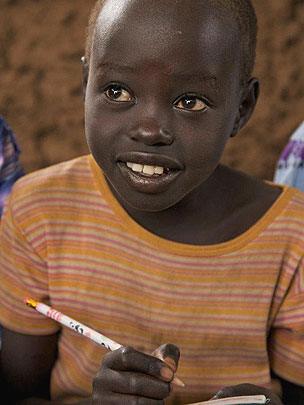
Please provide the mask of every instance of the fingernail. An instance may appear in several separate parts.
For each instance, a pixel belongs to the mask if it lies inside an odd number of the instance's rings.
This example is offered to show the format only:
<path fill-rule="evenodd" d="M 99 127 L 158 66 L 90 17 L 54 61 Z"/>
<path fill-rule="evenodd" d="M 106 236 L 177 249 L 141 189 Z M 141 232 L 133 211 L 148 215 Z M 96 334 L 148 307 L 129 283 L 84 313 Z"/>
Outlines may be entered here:
<path fill-rule="evenodd" d="M 172 379 L 172 383 L 176 385 L 181 387 L 185 387 L 185 385 L 183 381 L 177 377 L 175 376 L 173 380 Z"/>
<path fill-rule="evenodd" d="M 172 370 L 167 367 L 162 367 L 160 371 L 161 376 L 166 379 L 169 380 L 171 380 L 172 379 L 174 374 Z"/>
<path fill-rule="evenodd" d="M 177 366 L 175 362 L 172 358 L 168 357 L 166 357 L 162 359 L 164 360 L 163 361 L 175 372 L 177 368 Z"/>

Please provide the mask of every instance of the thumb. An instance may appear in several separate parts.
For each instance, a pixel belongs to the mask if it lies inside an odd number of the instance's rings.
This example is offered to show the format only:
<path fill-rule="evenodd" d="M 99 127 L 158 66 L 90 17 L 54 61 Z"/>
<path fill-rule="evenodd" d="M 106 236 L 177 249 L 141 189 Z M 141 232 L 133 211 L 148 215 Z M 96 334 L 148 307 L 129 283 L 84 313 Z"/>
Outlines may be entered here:
<path fill-rule="evenodd" d="M 176 345 L 168 343 L 169 344 L 164 344 L 158 347 L 152 354 L 153 356 L 158 358 L 166 363 L 171 370 L 175 373 L 178 367 L 178 364 L 180 356 L 180 351 L 178 347 Z"/>

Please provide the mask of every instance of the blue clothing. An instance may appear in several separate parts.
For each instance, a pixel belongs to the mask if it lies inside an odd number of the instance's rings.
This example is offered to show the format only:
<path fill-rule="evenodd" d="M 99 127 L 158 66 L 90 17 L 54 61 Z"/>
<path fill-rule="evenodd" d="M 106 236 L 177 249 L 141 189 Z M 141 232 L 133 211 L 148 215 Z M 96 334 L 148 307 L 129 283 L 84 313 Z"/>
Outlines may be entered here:
<path fill-rule="evenodd" d="M 1 217 L 3 209 L 4 202 L 12 187 L 15 181 L 24 174 L 24 173 L 20 164 L 19 159 L 20 150 L 17 144 L 15 136 L 13 132 L 9 126 L 6 122 L 3 117 L 0 116 L 0 217 Z"/>
<path fill-rule="evenodd" d="M 0 219 L 2 214 L 3 210 L 4 203 L 6 198 L 10 192 L 13 185 L 16 180 L 24 174 L 24 173 L 20 164 L 19 161 L 20 150 L 17 144 L 15 136 L 13 132 L 6 122 L 3 117 L 0 116 Z M 1 324 L 0 326 L 0 350 L 1 348 Z"/>
<path fill-rule="evenodd" d="M 304 191 L 304 120 L 302 123 L 296 130 L 292 135 L 288 143 L 284 149 L 278 161 L 277 166 L 275 171 L 274 180 L 276 183 L 289 185 L 297 188 Z"/>

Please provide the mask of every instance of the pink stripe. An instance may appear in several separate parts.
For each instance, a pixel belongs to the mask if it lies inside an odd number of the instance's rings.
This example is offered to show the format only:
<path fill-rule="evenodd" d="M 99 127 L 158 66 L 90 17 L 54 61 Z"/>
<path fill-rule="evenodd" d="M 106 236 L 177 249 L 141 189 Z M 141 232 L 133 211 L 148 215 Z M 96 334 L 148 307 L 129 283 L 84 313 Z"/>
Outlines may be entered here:
<path fill-rule="evenodd" d="M 23 188 L 24 186 L 31 185 L 35 182 L 39 182 L 40 180 L 42 186 L 47 186 L 51 187 L 55 183 L 57 179 L 64 179 L 69 170 L 65 170 L 62 172 L 53 170 L 53 172 L 49 170 L 51 168 L 47 168 L 45 170 L 34 172 L 29 175 L 27 175 L 22 178 L 22 182 L 19 182 L 19 188 Z M 85 167 L 78 170 L 74 166 L 73 168 L 72 179 L 79 184 L 80 183 L 84 183 L 84 180 L 91 181 L 92 179 L 92 174 L 87 171 Z M 45 171 L 49 172 L 46 177 Z M 54 178 L 49 180 L 52 176 Z"/>
<path fill-rule="evenodd" d="M 202 258 L 201 263 L 175 262 L 177 264 L 183 265 L 183 269 L 172 269 L 172 260 L 168 260 L 168 264 L 162 262 L 158 269 L 163 271 L 166 273 L 179 270 L 180 274 L 191 276 L 192 279 L 193 276 L 202 277 L 209 277 L 214 275 L 214 271 L 217 270 L 224 272 L 223 266 L 209 266 L 209 261 Z M 76 255 L 70 255 L 66 254 L 64 257 L 52 255 L 49 259 L 51 264 L 52 263 L 60 259 L 63 263 L 63 265 L 50 265 L 50 270 L 55 269 L 53 270 L 60 269 L 62 272 L 62 266 L 68 266 L 68 263 L 72 261 L 84 262 L 84 266 L 78 266 L 79 270 L 87 268 L 88 261 Z M 110 259 L 107 261 L 102 258 L 98 259 L 90 258 L 89 262 L 99 266 L 104 265 L 108 267 L 112 267 L 115 269 L 119 269 L 122 271 L 129 271 L 130 264 L 122 265 Z M 256 276 L 257 279 L 260 275 L 264 275 L 265 268 L 257 269 L 253 272 L 245 270 L 247 271 L 243 271 L 243 274 Z M 225 272 L 229 271 L 229 273 L 233 274 L 233 269 L 230 268 L 232 265 L 234 267 L 238 264 L 242 269 L 241 263 L 231 263 L 231 266 L 226 265 Z M 260 280 L 262 284 L 259 285 L 273 288 L 272 278 L 269 282 L 265 282 L 265 280 Z M 127 258 L 127 263 L 133 263 L 133 258 L 135 255 L 138 256 L 138 252 L 134 252 L 133 255 L 126 256 Z M 277 271 L 271 270 L 268 276 L 272 276 L 277 277 Z M 198 273 L 197 269 L 186 268 L 186 273 L 184 267 L 190 265 L 197 268 L 202 271 Z M 143 267 L 146 269 L 150 266 L 148 265 L 146 260 Z M 231 283 L 241 286 L 243 286 L 243 283 Z M 282 291 L 286 292 L 286 289 L 283 285 Z M 210 267 L 212 267 L 216 270 L 209 271 Z M 252 280 L 251 280 L 247 282 L 252 284 Z M 227 281 L 227 285 L 230 285 L 229 281 Z M 140 270 L 139 269 L 140 273 L 145 270 Z M 223 273 L 224 278 L 227 276 Z M 119 259 L 123 256 L 119 255 Z M 251 284 L 251 288 L 255 287 Z M 214 286 L 214 283 L 209 284 Z M 109 253 L 108 249 L 106 252 Z M 76 241 L 73 243 L 76 244 Z M 279 287 L 277 290 L 279 291 Z"/>
<path fill-rule="evenodd" d="M 84 261 L 84 266 L 75 266 L 75 269 L 84 270 L 88 270 L 88 264 L 92 262 L 92 265 L 104 266 L 112 268 L 116 270 L 118 269 L 123 272 L 130 271 L 130 264 L 123 266 L 119 263 L 115 263 L 114 260 L 105 261 L 102 257 L 99 259 L 90 258 L 90 260 L 85 261 L 83 258 L 77 257 L 77 255 L 70 256 L 65 254 L 64 257 L 54 255 L 50 257 L 50 262 L 52 263 L 60 259 L 63 264 L 59 265 L 50 264 L 50 271 L 55 270 L 64 271 L 65 268 L 69 268 L 69 262 L 77 260 L 79 262 Z M 195 269 L 192 270 L 187 268 L 186 273 L 184 268 L 180 269 L 181 273 L 192 278 L 199 277 L 209 277 L 214 275 L 214 271 L 217 270 L 224 273 L 231 270 L 230 266 L 223 271 L 222 266 L 219 266 L 218 270 L 216 266 L 209 266 L 208 261 L 202 260 L 202 263 L 196 263 L 199 268 L 200 272 Z M 169 273 L 176 272 L 176 268 L 172 269 L 169 261 L 169 265 L 158 266 L 158 270 L 163 270 L 166 274 Z M 259 277 L 260 273 L 264 274 L 265 268 L 257 269 L 253 272 L 246 270 L 246 275 L 253 275 Z M 273 284 L 271 279 L 270 282 L 265 282 L 265 280 L 261 280 L 260 286 L 269 287 L 273 289 Z M 237 285 L 242 287 L 244 283 L 229 283 L 229 280 L 226 285 Z M 142 262 L 144 263 L 143 268 L 151 267 L 150 263 Z M 147 274 L 145 270 L 137 270 L 142 275 Z M 90 271 L 95 272 L 99 275 L 99 270 L 90 269 Z M 277 273 L 272 270 L 273 276 L 277 277 Z M 180 265 L 187 266 L 187 262 L 183 263 L 179 263 Z M 282 291 L 286 292 L 286 287 L 282 286 Z M 132 264 L 134 255 L 132 255 L 130 260 Z M 212 267 L 216 270 L 209 271 L 210 267 Z M 235 267 L 237 263 L 233 264 L 231 266 Z M 226 273 L 221 276 L 226 277 Z M 214 283 L 210 283 L 210 285 L 214 285 Z M 255 287 L 251 284 L 251 288 Z M 74 269 L 73 265 L 70 267 Z M 109 253 L 108 249 L 106 252 Z M 120 254 L 119 258 L 121 258 Z M 247 282 L 251 283 L 251 281 Z"/>
<path fill-rule="evenodd" d="M 10 267 L 6 267 L 8 266 L 6 264 L 2 264 L 3 269 L 5 269 L 7 277 L 5 278 L 10 282 L 8 283 L 12 284 L 16 286 L 19 286 L 20 282 L 20 274 L 19 276 L 15 273 L 12 272 Z M 21 273 L 22 282 L 24 283 L 24 289 L 26 289 L 34 291 L 38 293 L 39 291 L 39 294 L 42 290 L 42 288 L 39 289 L 34 283 L 34 285 L 29 283 L 26 277 L 25 278 L 23 273 Z M 36 281 L 37 283 L 37 278 Z"/>
<path fill-rule="evenodd" d="M 62 366 L 61 367 L 60 371 L 57 370 L 56 374 L 56 378 L 58 382 L 58 386 L 56 387 L 57 391 L 60 386 L 62 390 L 58 390 L 60 391 L 69 394 L 71 391 L 73 395 L 77 395 L 79 391 L 79 386 L 71 379 L 69 374 L 66 373 L 66 368 Z"/>
<path fill-rule="evenodd" d="M 291 351 L 287 351 L 286 348 L 282 350 L 282 347 L 279 348 L 279 346 L 276 341 L 276 350 L 272 352 L 272 357 L 276 357 L 282 361 L 283 363 L 287 363 L 293 370 L 295 366 L 296 367 L 301 370 L 302 373 L 304 371 L 304 367 L 303 356 L 301 357 L 300 353 L 297 352 L 295 353 Z M 288 352 L 293 354 L 292 358 L 288 356 Z M 300 361 L 296 358 L 295 354 L 300 357 Z M 294 370 L 297 371 L 299 370 Z"/>
<path fill-rule="evenodd" d="M 239 334 L 241 332 L 243 336 L 247 334 L 252 334 L 260 336 L 264 336 L 265 334 L 264 323 L 260 321 L 261 327 L 257 327 L 239 326 L 238 331 L 235 331 L 235 326 L 229 327 L 220 325 L 214 326 L 208 326 L 202 316 L 201 320 L 202 326 L 198 326 L 197 322 L 194 318 L 192 323 L 187 320 L 183 320 L 182 313 L 179 322 L 172 322 L 167 319 L 163 321 L 159 318 L 156 322 L 143 316 L 139 315 L 130 314 L 130 311 L 122 308 L 119 309 L 119 317 L 118 314 L 118 308 L 106 310 L 108 309 L 104 306 L 96 305 L 91 304 L 90 307 L 91 311 L 95 309 L 96 315 L 100 313 L 104 315 L 108 318 L 110 317 L 115 320 L 116 324 L 120 323 L 122 327 L 125 325 L 133 326 L 137 329 L 137 325 L 139 321 L 143 325 L 149 325 L 149 327 L 163 328 L 166 330 L 173 328 L 180 329 L 182 323 L 184 327 L 195 327 L 195 332 L 204 334 L 209 333 L 215 333 L 218 335 L 225 333 Z M 71 308 L 71 303 L 74 300 L 61 299 L 61 303 L 65 302 L 68 308 Z M 78 321 L 85 323 L 85 320 L 80 319 L 81 312 L 79 312 L 79 317 Z"/>
<path fill-rule="evenodd" d="M 65 339 L 62 339 L 62 347 L 73 359 L 78 367 L 79 370 L 88 378 L 92 378 L 92 371 L 88 366 L 88 362 L 91 363 L 84 353 L 78 350 L 72 345 L 72 341 L 68 340 L 68 339 L 72 338 L 69 335 L 74 333 L 66 330 L 69 333 L 64 333 L 64 335 Z M 78 335 L 78 338 L 87 340 L 86 337 Z M 98 346 L 92 340 L 91 343 L 94 346 Z M 102 351 L 106 350 L 101 346 L 99 346 L 101 351 Z M 97 372 L 98 371 L 98 367 L 96 371 Z"/>
<path fill-rule="evenodd" d="M 199 354 L 191 356 L 187 356 L 183 350 L 182 356 L 184 361 L 190 361 L 195 363 L 199 361 L 210 363 L 219 362 L 220 364 L 223 360 L 223 358 L 228 359 L 233 359 L 233 365 L 235 366 L 244 364 L 244 362 L 250 360 L 252 364 L 256 363 L 259 364 L 263 362 L 267 363 L 268 359 L 267 353 L 259 356 L 257 353 L 248 354 L 246 353 L 239 355 L 233 352 L 231 353 L 226 352 L 224 353 L 220 353 L 216 352 L 214 353 L 210 351 L 209 355 L 204 356 Z"/>
<path fill-rule="evenodd" d="M 283 323 L 286 325 L 288 325 L 291 321 L 296 320 L 304 320 L 304 313 L 297 315 L 292 315 L 286 316 L 286 314 L 285 313 L 278 316 L 275 323 Z M 296 310 L 297 312 L 301 309 L 303 308 L 304 310 L 304 306 L 298 306 Z"/>
<path fill-rule="evenodd" d="M 87 305 L 90 309 L 92 317 L 101 314 L 108 314 L 112 316 L 113 313 L 118 314 L 118 308 L 119 310 L 119 316 L 123 315 L 133 321 L 135 314 L 131 315 L 124 310 L 125 304 L 120 302 L 115 296 L 111 300 L 107 300 L 107 306 L 100 304 L 100 301 L 95 304 L 90 301 Z M 231 322 L 230 320 L 245 321 L 261 325 L 263 328 L 265 323 L 265 322 L 253 316 L 252 317 L 248 316 L 249 317 L 227 314 L 227 318 L 224 314 L 216 318 Z M 63 302 L 67 303 L 68 312 L 70 312 L 72 308 L 77 309 L 77 314 L 82 314 L 82 310 L 83 308 L 80 303 L 74 300 L 70 299 L 60 299 L 60 305 L 61 307 Z M 128 308 L 132 308 L 134 312 L 142 313 L 143 305 L 137 306 L 132 302 L 128 302 Z M 184 319 L 184 321 L 189 323 L 189 313 L 183 314 L 179 312 L 179 319 Z M 206 316 L 202 315 L 199 319 L 206 321 L 212 319 L 212 313 Z M 115 309 L 108 308 L 109 305 L 113 304 L 115 302 Z M 165 316 L 166 322 L 168 315 L 162 315 L 160 312 L 159 317 Z M 145 320 L 147 319 L 136 315 L 136 317 Z M 156 316 L 157 311 L 155 311 L 153 316 Z M 179 320 L 176 324 L 180 324 Z M 190 320 L 194 320 L 194 315 L 193 318 Z M 89 297 L 94 299 L 94 297 Z M 71 294 L 71 291 L 68 292 Z M 94 316 L 92 312 L 95 314 Z"/>
<path fill-rule="evenodd" d="M 81 200 L 83 201 L 77 201 L 65 198 L 54 198 L 51 197 L 47 198 L 41 198 L 33 200 L 29 202 L 24 203 L 20 204 L 14 209 L 14 213 L 18 215 L 33 211 L 34 212 L 37 207 L 41 208 L 41 203 L 46 207 L 56 208 L 55 205 L 61 205 L 65 206 L 69 208 L 75 206 L 78 210 L 80 209 L 76 204 L 80 202 L 87 208 L 94 208 L 99 211 L 102 204 L 102 199 L 100 203 Z M 105 205 L 103 205 L 104 208 L 109 208 Z"/>
<path fill-rule="evenodd" d="M 53 281 L 60 279 L 66 274 L 66 278 L 70 278 L 72 275 L 64 270 L 69 270 L 77 272 L 72 276 L 76 278 L 78 271 L 80 276 L 83 276 L 83 272 L 89 273 L 89 277 L 96 276 L 96 282 L 100 281 L 100 285 L 103 285 L 103 281 L 99 279 L 101 275 L 108 276 L 108 279 L 114 281 L 115 285 L 122 282 L 125 285 L 134 285 L 135 280 L 130 280 L 130 277 L 122 275 L 121 273 L 132 272 L 136 278 L 139 274 L 141 278 L 141 282 L 136 284 L 141 286 L 144 280 L 149 282 L 153 282 L 158 285 L 147 285 L 146 287 L 153 289 L 151 290 L 157 289 L 157 291 L 166 291 L 167 289 L 162 287 L 166 285 L 170 287 L 174 286 L 181 287 L 183 291 L 187 282 L 185 280 L 178 282 L 160 276 L 158 277 L 144 272 L 138 271 L 137 273 L 131 268 L 123 268 L 118 270 L 119 266 L 114 263 L 105 263 L 101 262 L 100 264 L 105 266 L 109 269 L 113 269 L 113 271 L 109 271 L 104 269 L 94 269 L 89 267 L 90 263 L 89 261 L 83 266 L 71 265 L 67 263 L 62 265 L 49 265 L 49 273 Z M 192 282 L 189 283 L 192 293 L 194 288 L 212 287 L 214 289 L 224 289 L 228 290 L 230 288 L 236 287 L 247 290 L 240 296 L 265 297 L 263 298 L 269 297 L 269 293 L 265 292 L 261 292 L 261 289 L 269 288 L 272 296 L 272 285 L 262 282 L 253 287 L 250 280 L 249 282 L 240 284 L 227 282 L 225 285 L 218 283 L 218 285 L 214 283 L 206 282 L 203 279 L 194 286 Z M 161 281 L 162 285 L 156 283 Z M 229 295 L 231 294 L 231 290 L 228 291 Z M 254 291 L 258 289 L 258 294 Z M 57 274 L 53 272 L 57 270 Z M 210 291 L 210 295 L 214 294 Z"/>
<path fill-rule="evenodd" d="M 281 240 L 286 241 L 286 238 L 295 237 L 303 237 L 304 234 L 302 230 L 289 229 L 288 227 L 276 227 L 275 232 L 276 233 L 272 232 L 272 236 L 273 235 L 276 235 L 276 241 L 280 241 Z M 303 221 L 298 221 L 300 222 L 298 223 L 303 225 Z M 272 239 L 273 241 L 273 236 Z"/>
<path fill-rule="evenodd" d="M 214 353 L 220 357 L 225 356 L 226 353 L 234 353 L 238 356 L 252 353 L 253 354 L 255 353 L 259 358 L 263 358 L 265 355 L 268 356 L 267 349 L 267 343 L 265 340 L 262 345 L 250 342 L 246 342 L 242 347 L 238 346 L 230 346 L 235 344 L 235 337 L 231 337 L 227 336 L 225 342 L 227 346 L 220 348 L 218 347 L 214 349 Z M 195 358 L 196 354 L 200 356 L 207 356 L 211 355 L 209 349 L 201 347 L 196 347 L 194 348 L 190 346 L 182 350 L 184 355 Z M 252 343 L 256 346 L 251 346 Z M 244 346 L 247 344 L 249 346 Z"/>
<path fill-rule="evenodd" d="M 169 288 L 165 288 L 161 285 L 145 285 L 145 292 L 149 292 L 152 294 L 157 294 L 160 292 L 169 293 L 171 297 L 171 291 L 173 296 L 180 294 L 181 298 L 185 295 L 189 296 L 189 298 L 194 297 L 192 299 L 206 297 L 211 298 L 226 297 L 230 298 L 234 297 L 259 299 L 263 298 L 268 299 L 272 297 L 272 291 L 261 291 L 264 285 L 260 285 L 253 290 L 250 284 L 246 285 L 242 285 L 242 289 L 247 291 L 238 292 L 233 289 L 238 285 L 226 285 L 223 287 L 220 283 L 217 285 L 208 283 L 200 282 L 199 285 L 189 283 L 188 291 L 184 290 L 185 286 L 181 283 L 171 282 L 170 281 L 166 283 Z M 129 289 L 137 292 L 139 286 L 140 290 L 143 286 L 143 281 L 138 282 L 134 281 L 133 283 L 126 277 L 102 270 L 98 272 L 94 270 L 94 273 L 100 276 L 105 275 L 110 277 L 106 280 L 99 280 L 99 278 L 94 279 L 97 285 L 103 286 L 109 281 L 116 286 L 116 289 L 121 290 L 120 287 L 129 286 Z M 69 289 L 73 287 L 72 281 L 77 280 L 77 274 L 73 274 L 73 279 L 71 279 L 71 275 L 67 274 L 66 278 L 70 279 Z M 56 276 L 52 275 L 52 282 L 58 279 L 61 280 L 64 273 L 64 270 Z M 181 294 L 177 289 L 172 290 L 173 285 L 174 286 L 182 288 Z M 228 293 L 222 292 L 218 292 L 218 290 L 226 289 Z M 199 288 L 203 290 L 198 293 L 194 292 Z M 59 288 L 61 294 L 63 290 Z M 162 280 L 160 277 L 160 281 L 164 284 Z M 135 273 L 133 277 L 137 277 Z M 212 290 L 208 289 L 212 286 Z M 78 287 L 74 287 L 78 290 Z"/>
<path fill-rule="evenodd" d="M 17 262 L 17 259 L 20 258 L 20 262 L 23 263 L 24 263 L 25 259 L 27 261 L 29 261 L 29 259 L 24 257 L 24 246 L 18 247 L 20 246 L 17 244 L 13 245 L 13 246 L 12 252 L 13 251 L 15 256 L 14 258 L 14 262 Z M 31 263 L 38 267 L 40 268 L 38 269 L 44 268 L 42 261 L 39 255 L 34 251 L 29 254 Z M 10 237 L 10 235 L 5 235 L 6 239 Z M 38 256 L 38 260 L 37 258 Z"/>
<path fill-rule="evenodd" d="M 230 293 L 226 295 L 224 294 L 208 293 L 207 291 L 197 294 L 189 292 L 177 292 L 174 294 L 165 294 L 166 291 L 161 291 L 155 288 L 156 289 L 146 289 L 146 292 L 152 294 L 154 293 L 154 297 L 158 302 L 163 303 L 167 303 L 168 299 L 173 299 L 179 296 L 180 306 L 182 302 L 185 306 L 188 301 L 192 303 L 198 299 L 202 301 L 199 305 L 207 304 L 213 302 L 222 302 L 223 306 L 227 301 L 227 298 L 230 298 L 229 303 L 230 304 L 240 303 L 246 299 L 246 305 L 253 304 L 256 306 L 260 304 L 263 309 L 265 303 L 269 303 L 270 299 L 266 296 L 262 297 L 258 294 L 247 296 L 243 294 L 234 292 L 232 297 Z M 76 286 L 73 290 L 72 286 L 70 289 L 58 288 L 56 290 L 62 294 L 71 294 L 72 291 L 75 291 L 75 294 L 80 294 Z M 255 316 L 251 317 L 246 318 L 248 319 L 254 319 Z M 87 296 L 87 292 L 83 295 Z M 243 319 L 237 317 L 235 319 Z M 138 294 L 139 291 L 134 291 Z M 119 292 L 122 290 L 118 288 Z M 89 296 L 93 298 L 92 294 Z"/>
<path fill-rule="evenodd" d="M 64 234 L 62 231 L 62 235 L 71 237 L 80 238 L 73 241 L 79 244 L 79 239 L 82 240 L 86 239 L 98 245 L 102 245 L 101 241 L 108 246 L 112 247 L 114 251 L 115 250 L 123 248 L 126 252 L 134 252 L 133 254 L 138 258 L 140 253 L 134 249 L 130 249 L 129 245 L 112 239 L 93 235 L 86 233 L 77 233 L 71 232 Z M 278 263 L 274 260 L 257 260 L 251 263 L 247 261 L 246 265 L 259 266 L 263 266 L 267 267 Z M 224 271 L 226 271 L 228 266 L 234 267 L 238 265 L 244 268 L 244 262 L 241 263 L 241 256 L 239 255 L 237 260 L 229 262 L 229 265 L 225 264 L 225 267 Z M 153 259 L 158 259 L 159 262 L 159 257 L 154 254 L 149 253 L 145 252 L 140 254 L 146 261 L 147 257 Z M 56 236 L 61 236 L 61 231 L 58 235 L 54 232 L 46 232 L 45 236 L 50 239 L 54 242 Z M 168 263 L 177 265 L 182 266 L 183 264 L 177 261 L 171 259 L 163 258 L 162 256 L 161 261 L 162 263 L 164 261 Z M 217 264 L 212 261 L 208 263 L 208 267 L 213 268 L 217 268 L 222 269 L 224 264 L 220 262 Z M 186 266 L 201 267 L 201 263 L 190 261 L 185 260 Z M 201 260 L 207 259 L 203 257 L 197 258 Z M 57 239 L 58 242 L 62 243 L 62 239 Z M 121 250 L 119 250 L 119 255 L 121 258 Z M 247 256 L 244 252 L 245 258 Z M 35 242 L 35 239 L 32 241 Z"/>
<path fill-rule="evenodd" d="M 262 380 L 267 381 L 266 385 L 268 383 L 269 379 L 269 370 L 264 368 L 259 372 L 251 373 L 246 373 L 246 367 L 244 364 L 244 370 L 239 372 L 243 374 L 237 375 L 226 375 L 220 374 L 214 377 L 209 376 L 207 377 L 206 378 L 207 372 L 204 376 L 204 387 L 205 385 L 205 380 L 209 386 L 209 382 L 215 381 L 215 383 L 220 384 L 226 381 L 230 381 L 233 382 L 238 381 L 249 382 L 253 380 L 254 379 L 258 379 L 256 380 L 261 381 Z M 195 381 L 199 382 L 200 384 L 200 388 L 202 385 L 202 381 L 201 376 L 191 376 L 191 380 L 195 385 Z M 227 372 L 225 369 L 225 373 Z M 246 380 L 250 379 L 250 381 Z M 188 388 L 188 383 L 187 386 Z"/>
<path fill-rule="evenodd" d="M 302 225 L 303 223 L 303 205 L 299 211 L 298 217 L 295 217 L 291 215 L 289 215 L 281 216 L 276 222 L 276 224 L 281 225 L 285 225 L 284 229 L 285 228 L 290 229 L 290 225 L 294 225 L 292 224 L 298 225 Z M 280 227 L 274 224 L 272 225 L 275 230 L 276 231 L 280 229 Z M 293 212 L 290 209 L 289 213 Z"/>

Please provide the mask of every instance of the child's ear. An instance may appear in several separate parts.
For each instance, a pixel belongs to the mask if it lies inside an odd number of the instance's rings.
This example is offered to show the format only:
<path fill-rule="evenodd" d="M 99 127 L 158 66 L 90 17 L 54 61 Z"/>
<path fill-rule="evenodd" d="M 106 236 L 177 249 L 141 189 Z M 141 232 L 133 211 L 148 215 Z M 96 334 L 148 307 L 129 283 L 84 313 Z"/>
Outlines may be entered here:
<path fill-rule="evenodd" d="M 82 67 L 82 84 L 83 102 L 85 99 L 86 91 L 88 80 L 89 70 L 89 66 L 87 61 L 84 55 L 81 59 Z"/>
<path fill-rule="evenodd" d="M 255 78 L 251 78 L 246 84 L 242 92 L 242 98 L 239 110 L 231 136 L 232 137 L 234 136 L 243 128 L 250 118 L 255 108 L 259 95 L 259 81 Z"/>

